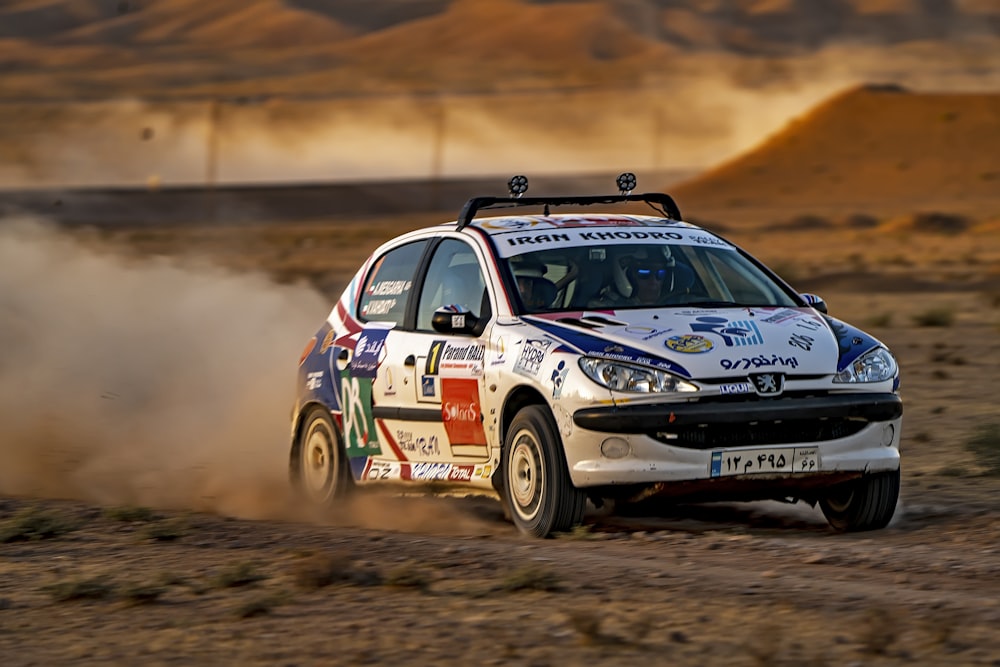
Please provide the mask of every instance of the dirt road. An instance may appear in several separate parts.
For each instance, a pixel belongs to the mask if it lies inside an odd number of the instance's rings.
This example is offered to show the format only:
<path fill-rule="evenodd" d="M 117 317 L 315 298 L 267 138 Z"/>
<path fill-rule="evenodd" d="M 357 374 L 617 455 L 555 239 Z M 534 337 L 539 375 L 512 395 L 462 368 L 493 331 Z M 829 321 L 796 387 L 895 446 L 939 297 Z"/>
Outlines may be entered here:
<path fill-rule="evenodd" d="M 679 509 L 668 517 L 590 518 L 582 530 L 548 541 L 519 540 L 501 518 L 498 502 L 489 498 L 365 498 L 401 517 L 414 504 L 414 532 L 306 522 L 237 521 L 217 516 L 96 507 L 64 501 L 0 501 L 4 525 L 41 526 L 46 516 L 70 531 L 50 538 L 0 544 L 0 650 L 4 664 L 416 664 L 634 665 L 639 661 L 672 665 L 745 664 L 1000 664 L 1000 554 L 1000 513 L 993 499 L 1000 486 L 993 481 L 970 503 L 963 482 L 907 483 L 902 517 L 877 534 L 838 535 L 829 531 L 819 514 L 802 505 L 734 505 Z"/>

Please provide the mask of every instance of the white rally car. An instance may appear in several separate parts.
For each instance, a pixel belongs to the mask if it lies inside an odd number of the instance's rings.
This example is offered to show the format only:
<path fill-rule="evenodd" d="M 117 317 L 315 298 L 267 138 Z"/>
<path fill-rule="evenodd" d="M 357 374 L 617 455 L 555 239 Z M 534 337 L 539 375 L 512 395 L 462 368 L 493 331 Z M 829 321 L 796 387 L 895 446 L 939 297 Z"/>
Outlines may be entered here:
<path fill-rule="evenodd" d="M 627 502 L 659 495 L 706 500 L 777 499 L 818 503 L 831 525 L 838 530 L 882 529 L 892 518 L 899 493 L 901 404 L 898 365 L 889 350 L 875 338 L 828 315 L 822 299 L 796 292 L 746 252 L 711 231 L 683 222 L 674 201 L 664 193 L 632 194 L 634 175 L 622 174 L 617 196 L 524 197 L 526 178 L 511 178 L 511 197 L 481 197 L 469 200 L 457 221 L 405 234 L 380 246 L 362 266 L 300 358 L 297 399 L 293 411 L 290 480 L 312 503 L 333 504 L 356 484 L 394 482 L 450 484 L 496 490 L 518 530 L 536 537 L 570 529 L 582 520 L 587 500 Z M 551 213 L 552 208 L 619 204 L 644 201 L 657 215 L 621 213 Z M 531 214 L 479 217 L 481 210 L 531 207 Z"/>

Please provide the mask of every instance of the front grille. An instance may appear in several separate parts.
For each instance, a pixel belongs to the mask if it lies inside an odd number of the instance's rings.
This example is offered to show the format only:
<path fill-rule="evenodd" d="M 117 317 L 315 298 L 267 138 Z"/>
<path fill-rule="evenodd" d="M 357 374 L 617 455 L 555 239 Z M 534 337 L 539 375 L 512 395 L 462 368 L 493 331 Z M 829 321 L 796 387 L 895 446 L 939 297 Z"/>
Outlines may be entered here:
<path fill-rule="evenodd" d="M 669 445 L 693 449 L 709 449 L 746 446 L 758 446 L 829 441 L 854 435 L 868 425 L 868 421 L 841 419 L 786 420 L 779 422 L 758 422 L 696 425 L 648 433 L 650 437 Z"/>

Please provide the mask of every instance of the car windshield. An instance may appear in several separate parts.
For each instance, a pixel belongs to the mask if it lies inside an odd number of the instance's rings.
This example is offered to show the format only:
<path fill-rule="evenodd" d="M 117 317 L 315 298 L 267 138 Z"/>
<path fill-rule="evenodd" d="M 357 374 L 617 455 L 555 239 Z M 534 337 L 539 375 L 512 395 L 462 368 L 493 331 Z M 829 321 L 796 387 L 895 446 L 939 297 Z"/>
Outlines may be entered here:
<path fill-rule="evenodd" d="M 511 249 L 510 243 L 514 238 L 497 240 L 521 302 L 522 313 L 677 306 L 700 307 L 733 306 L 797 306 L 793 297 L 732 245 L 701 230 L 680 227 L 677 232 L 611 232 L 587 231 L 566 230 L 564 242 L 581 237 L 587 244 L 551 243 L 544 234 L 516 237 L 520 242 Z M 636 237 L 644 239 L 641 243 L 626 242 Z M 542 242 L 529 241 L 541 237 Z"/>

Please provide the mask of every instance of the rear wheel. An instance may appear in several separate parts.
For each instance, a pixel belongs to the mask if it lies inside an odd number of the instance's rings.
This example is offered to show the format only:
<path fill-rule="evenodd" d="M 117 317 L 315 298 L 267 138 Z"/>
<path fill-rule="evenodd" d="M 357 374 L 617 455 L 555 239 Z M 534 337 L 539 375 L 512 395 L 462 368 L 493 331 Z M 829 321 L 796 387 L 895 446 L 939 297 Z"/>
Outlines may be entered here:
<path fill-rule="evenodd" d="M 830 525 L 839 531 L 862 531 L 885 528 L 893 517 L 900 489 L 900 471 L 898 470 L 867 475 L 859 480 L 830 489 L 825 497 L 821 498 L 819 504 Z"/>
<path fill-rule="evenodd" d="M 570 480 L 560 437 L 550 414 L 541 406 L 531 405 L 518 412 L 511 424 L 505 443 L 502 460 L 503 482 L 503 501 L 511 519 L 520 532 L 536 537 L 546 537 L 552 532 L 565 531 L 580 523 L 586 506 L 586 494 L 573 486 Z"/>
<path fill-rule="evenodd" d="M 290 475 L 293 486 L 303 499 L 316 506 L 328 506 L 349 492 L 353 484 L 339 430 L 334 423 L 330 413 L 324 406 L 314 406 L 305 416 L 298 437 L 293 445 L 290 457 Z"/>

